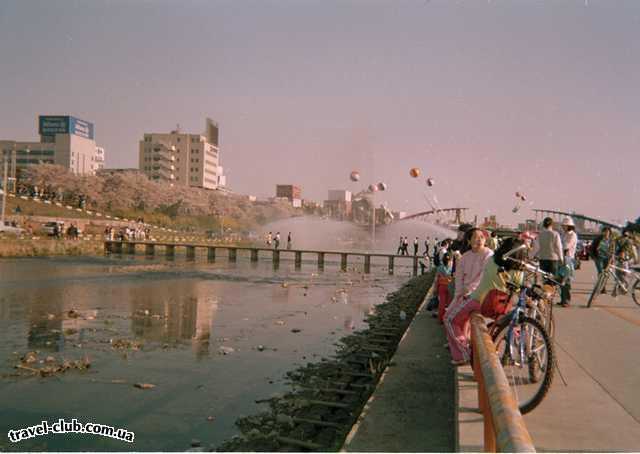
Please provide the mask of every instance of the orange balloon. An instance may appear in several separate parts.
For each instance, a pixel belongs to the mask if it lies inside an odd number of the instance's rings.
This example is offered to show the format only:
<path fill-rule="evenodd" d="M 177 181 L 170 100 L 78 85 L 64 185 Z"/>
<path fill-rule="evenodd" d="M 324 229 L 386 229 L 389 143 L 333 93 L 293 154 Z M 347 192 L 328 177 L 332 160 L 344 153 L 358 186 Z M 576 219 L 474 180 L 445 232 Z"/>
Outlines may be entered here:
<path fill-rule="evenodd" d="M 411 177 L 415 178 L 419 177 L 420 173 L 420 169 L 416 168 L 411 168 L 409 173 Z"/>

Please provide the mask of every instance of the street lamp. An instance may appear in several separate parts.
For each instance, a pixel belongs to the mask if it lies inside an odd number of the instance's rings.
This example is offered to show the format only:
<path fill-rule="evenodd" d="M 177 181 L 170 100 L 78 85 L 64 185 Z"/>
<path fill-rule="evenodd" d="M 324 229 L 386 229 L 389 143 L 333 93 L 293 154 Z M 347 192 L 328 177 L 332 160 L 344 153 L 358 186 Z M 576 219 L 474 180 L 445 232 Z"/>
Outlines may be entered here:
<path fill-rule="evenodd" d="M 7 186 L 7 171 L 8 171 L 7 167 L 8 163 L 5 155 L 3 153 L 3 177 L 2 194 L 3 192 L 2 209 L 0 215 L 0 227 L 4 227 L 5 212 L 6 208 Z"/>

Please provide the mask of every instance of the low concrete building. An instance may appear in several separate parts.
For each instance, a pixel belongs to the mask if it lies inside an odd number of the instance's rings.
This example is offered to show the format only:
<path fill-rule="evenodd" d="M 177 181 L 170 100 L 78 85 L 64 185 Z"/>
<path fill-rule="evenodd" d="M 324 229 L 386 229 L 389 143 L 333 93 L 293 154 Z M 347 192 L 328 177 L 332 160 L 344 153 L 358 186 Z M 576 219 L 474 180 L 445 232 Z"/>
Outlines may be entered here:
<path fill-rule="evenodd" d="M 104 148 L 97 146 L 94 137 L 94 124 L 72 116 L 50 115 L 40 115 L 38 119 L 40 141 L 34 141 L 0 140 L 0 149 L 3 157 L 9 161 L 9 173 L 12 178 L 19 178 L 21 171 L 29 166 L 43 164 L 55 164 L 65 167 L 75 174 L 86 175 L 93 175 L 99 168 L 104 167 L 105 153 Z"/>
<path fill-rule="evenodd" d="M 302 191 L 300 187 L 295 185 L 276 185 L 276 198 L 286 198 L 292 202 L 296 199 L 301 199 L 301 195 Z"/>

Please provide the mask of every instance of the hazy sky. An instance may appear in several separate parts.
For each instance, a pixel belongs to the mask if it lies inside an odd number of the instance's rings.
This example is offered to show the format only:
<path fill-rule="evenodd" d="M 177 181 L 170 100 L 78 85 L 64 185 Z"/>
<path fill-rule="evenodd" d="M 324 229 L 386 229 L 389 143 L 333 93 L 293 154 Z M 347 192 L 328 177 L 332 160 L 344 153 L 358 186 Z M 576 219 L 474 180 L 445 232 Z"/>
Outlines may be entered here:
<path fill-rule="evenodd" d="M 390 189 L 378 198 L 394 208 L 414 212 L 429 209 L 423 197 L 425 178 L 411 179 L 407 173 L 414 165 L 436 180 L 435 190 L 441 206 L 468 206 L 481 216 L 494 212 L 503 221 L 513 222 L 532 216 L 528 209 L 512 215 L 516 190 L 523 191 L 535 207 L 570 210 L 609 220 L 640 216 L 640 1 L 454 1 L 214 0 L 136 1 L 0 0 L 0 139 L 37 139 L 37 114 L 70 114 L 96 123 L 96 141 L 106 148 L 108 167 L 136 167 L 138 143 L 144 132 L 167 132 L 179 123 L 184 131 L 202 132 L 207 115 L 221 124 L 221 160 L 233 190 L 260 196 L 274 195 L 276 183 L 300 184 L 307 199 L 324 200 L 328 188 L 359 189 L 347 179 L 351 169 L 361 170 L 364 183 L 385 181 Z"/>

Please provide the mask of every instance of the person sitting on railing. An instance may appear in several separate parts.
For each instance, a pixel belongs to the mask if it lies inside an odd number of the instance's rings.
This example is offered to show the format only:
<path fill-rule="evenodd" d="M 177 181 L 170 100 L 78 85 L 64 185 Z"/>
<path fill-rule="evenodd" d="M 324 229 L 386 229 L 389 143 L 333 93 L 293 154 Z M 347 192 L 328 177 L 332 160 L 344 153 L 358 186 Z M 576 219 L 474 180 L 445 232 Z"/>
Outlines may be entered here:
<path fill-rule="evenodd" d="M 477 287 L 467 296 L 465 309 L 454 322 L 458 324 L 464 323 L 463 329 L 459 331 L 456 339 L 463 347 L 463 360 L 454 358 L 453 365 L 465 364 L 471 356 L 469 332 L 467 328 L 471 312 L 480 310 L 484 301 L 493 289 L 506 295 L 508 292 L 507 283 L 514 283 L 520 285 L 524 282 L 524 275 L 520 262 L 524 261 L 527 255 L 527 250 L 523 241 L 515 238 L 507 238 L 498 248 L 492 258 L 486 261 Z M 513 260 L 506 258 L 507 252 Z M 452 356 L 454 351 L 452 348 Z"/>
<path fill-rule="evenodd" d="M 451 304 L 446 311 L 444 322 L 449 347 L 452 357 L 452 364 L 457 365 L 468 363 L 470 359 L 469 340 L 466 330 L 471 312 L 479 309 L 479 303 L 469 299 L 469 295 L 475 290 L 480 282 L 486 262 L 494 253 L 485 246 L 486 236 L 483 231 L 477 228 L 473 228 L 466 233 L 466 240 L 472 248 L 463 254 L 457 264 L 454 281 L 455 285 L 455 293 Z"/>
<path fill-rule="evenodd" d="M 492 259 L 487 261 L 479 285 L 469 298 L 478 302 L 481 304 L 493 289 L 506 294 L 510 293 L 506 283 L 511 283 L 517 285 L 523 285 L 524 281 L 523 264 L 527 257 L 527 248 L 522 240 L 514 238 L 507 238 L 498 248 L 495 252 Z"/>

